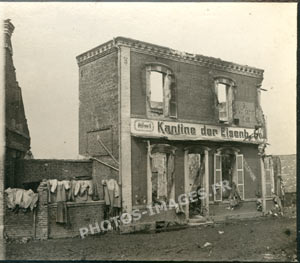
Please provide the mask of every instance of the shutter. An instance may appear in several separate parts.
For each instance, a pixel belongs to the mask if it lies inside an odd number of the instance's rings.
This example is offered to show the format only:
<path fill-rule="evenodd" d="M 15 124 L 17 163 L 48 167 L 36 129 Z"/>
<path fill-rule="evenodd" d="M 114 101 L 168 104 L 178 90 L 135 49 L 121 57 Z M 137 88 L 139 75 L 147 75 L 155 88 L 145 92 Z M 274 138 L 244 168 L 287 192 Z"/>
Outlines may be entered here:
<path fill-rule="evenodd" d="M 227 114 L 227 121 L 232 122 L 233 118 L 233 100 L 234 102 L 233 95 L 233 88 L 232 86 L 228 86 L 228 90 L 227 101 L 228 105 L 227 106 L 228 109 Z"/>
<path fill-rule="evenodd" d="M 222 188 L 221 190 L 222 184 L 222 156 L 219 154 L 215 154 L 214 157 L 214 195 L 214 200 L 217 201 L 222 201 Z"/>
<path fill-rule="evenodd" d="M 219 103 L 219 120 L 222 121 L 228 121 L 228 107 L 227 102 L 221 102 L 223 103 Z"/>
<path fill-rule="evenodd" d="M 236 160 L 237 178 L 237 186 L 241 199 L 244 200 L 244 164 L 243 155 L 241 154 L 237 154 L 236 156 Z"/>
<path fill-rule="evenodd" d="M 175 80 L 173 76 L 171 78 L 170 93 L 171 97 L 169 103 L 169 116 L 173 118 L 176 118 L 177 116 L 177 102 L 176 85 Z"/>

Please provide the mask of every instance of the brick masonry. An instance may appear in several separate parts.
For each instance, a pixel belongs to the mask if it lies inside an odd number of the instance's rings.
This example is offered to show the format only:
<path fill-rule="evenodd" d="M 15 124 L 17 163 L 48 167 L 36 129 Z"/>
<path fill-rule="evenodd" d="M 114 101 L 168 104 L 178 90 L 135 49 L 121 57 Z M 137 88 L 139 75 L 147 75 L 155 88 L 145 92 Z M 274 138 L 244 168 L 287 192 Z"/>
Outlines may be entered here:
<path fill-rule="evenodd" d="M 59 180 L 70 179 L 79 176 L 87 176 L 92 177 L 92 170 L 93 162 L 88 160 L 69 160 L 35 159 L 29 160 L 22 160 L 18 161 L 19 164 L 17 172 L 17 187 L 23 187 L 23 183 L 40 182 L 44 179 L 55 179 Z"/>
<path fill-rule="evenodd" d="M 196 65 L 185 62 L 180 62 L 158 56 L 147 54 L 142 54 L 132 51 L 131 56 L 131 113 L 142 118 L 146 118 L 146 101 L 145 82 L 146 74 L 142 74 L 146 63 L 162 63 L 170 67 L 174 73 L 176 80 L 178 103 L 178 116 L 177 121 L 181 121 L 185 120 L 206 122 L 212 124 L 219 124 L 217 116 L 215 112 L 213 87 L 214 83 L 214 78 L 219 76 L 231 78 L 236 82 L 236 101 L 253 104 L 253 107 L 257 105 L 257 86 L 261 83 L 262 79 L 242 75 L 235 73 L 213 69 L 204 66 Z M 241 119 L 239 125 L 243 127 L 253 127 L 257 122 L 245 122 Z M 255 113 L 252 111 L 251 120 L 255 119 Z"/>
<path fill-rule="evenodd" d="M 79 229 L 85 227 L 89 228 L 89 225 L 95 226 L 96 221 L 100 226 L 100 222 L 104 220 L 104 201 L 93 201 L 95 202 L 81 203 L 82 204 L 76 203 L 68 203 L 67 207 L 70 220 L 70 226 L 62 225 L 56 223 L 56 213 L 57 205 L 53 204 L 49 205 L 49 238 L 57 238 L 74 237 L 80 235 Z"/>
<path fill-rule="evenodd" d="M 147 162 L 146 157 L 147 153 L 145 139 L 131 138 L 130 147 L 122 148 L 118 140 L 119 133 L 118 124 L 118 114 L 122 115 L 125 111 L 119 109 L 118 105 L 122 106 L 122 97 L 118 97 L 126 90 L 121 86 L 129 81 L 130 87 L 130 100 L 127 104 L 130 109 L 130 117 L 147 118 L 146 106 L 147 100 L 145 67 L 146 63 L 162 63 L 171 69 L 175 77 L 177 97 L 177 122 L 197 122 L 205 124 L 219 125 L 217 108 L 215 104 L 214 79 L 219 77 L 232 79 L 235 84 L 235 96 L 233 108 L 234 116 L 239 119 L 239 126 L 247 128 L 254 128 L 259 122 L 256 117 L 256 110 L 260 110 L 258 91 L 263 79 L 263 70 L 243 66 L 213 58 L 179 52 L 167 48 L 139 41 L 118 37 L 114 40 L 103 44 L 77 57 L 79 68 L 79 97 L 80 101 L 79 118 L 79 150 L 81 154 L 88 154 L 89 146 L 88 133 L 109 127 L 113 130 L 112 142 L 106 141 L 106 145 L 111 146 L 114 155 L 118 157 L 119 149 L 122 156 L 131 152 L 131 166 L 131 171 L 121 176 L 122 187 L 126 186 L 126 180 L 122 177 L 131 175 L 131 193 L 125 189 L 123 193 L 127 196 L 132 196 L 132 206 L 137 206 L 145 204 L 147 196 Z M 256 177 L 250 176 L 249 171 L 245 168 L 245 199 L 255 199 L 257 192 L 261 192 L 261 173 L 257 146 L 243 143 L 222 143 L 205 141 L 197 143 L 210 147 L 209 158 L 209 185 L 213 184 L 213 174 L 214 170 L 213 155 L 216 149 L 223 146 L 238 147 L 243 155 L 251 171 Z M 184 147 L 194 144 L 190 142 L 178 142 L 171 143 L 177 147 L 175 167 L 175 197 L 184 192 Z M 122 68 L 126 55 L 118 57 L 117 46 L 122 50 L 123 45 L 130 50 L 130 58 L 125 59 L 130 65 L 130 76 L 127 76 L 128 70 L 124 71 Z M 93 170 L 93 175 L 106 178 L 118 176 L 113 172 L 101 165 Z M 159 139 L 151 139 L 151 143 L 170 143 L 170 141 Z M 162 120 L 171 120 L 167 117 L 161 117 Z M 111 164 L 110 160 L 108 156 L 105 160 Z M 118 94 L 118 84 L 121 88 Z M 120 118 L 120 124 L 124 124 Z"/>
<path fill-rule="evenodd" d="M 95 201 L 80 203 L 74 203 L 68 202 L 67 204 L 70 221 L 69 226 L 61 225 L 56 223 L 56 214 L 57 204 L 48 204 L 48 193 L 47 188 L 41 184 L 38 188 L 39 197 L 38 206 L 35 210 L 24 213 L 21 210 L 19 213 L 15 213 L 6 208 L 5 211 L 5 233 L 7 238 L 14 239 L 24 238 L 22 237 L 44 240 L 50 238 L 62 238 L 79 236 L 79 229 L 82 227 L 89 227 L 90 224 L 94 226 L 95 222 L 101 223 L 104 218 L 104 201 Z"/>
<path fill-rule="evenodd" d="M 79 71 L 79 99 L 80 103 L 79 110 L 79 153 L 83 155 L 89 155 L 98 156 L 89 150 L 88 144 L 97 146 L 101 148 L 95 136 L 88 140 L 88 133 L 104 130 L 108 128 L 111 129 L 112 137 L 105 136 L 101 137 L 104 144 L 108 147 L 112 145 L 110 150 L 118 160 L 119 152 L 118 138 L 119 140 L 118 129 L 118 86 L 117 51 L 113 49 L 110 53 L 90 63 L 80 66 Z"/>
<path fill-rule="evenodd" d="M 281 173 L 285 188 L 285 191 L 288 193 L 295 193 L 296 191 L 296 174 L 297 176 L 296 167 L 296 154 L 293 154 L 289 155 L 276 155 L 280 158 L 281 166 Z"/>
<path fill-rule="evenodd" d="M 15 213 L 5 208 L 5 218 L 4 222 L 5 228 L 4 235 L 12 239 L 25 237 L 29 238 L 33 238 L 34 234 L 33 213 L 34 212 L 30 212 L 24 213 L 21 211 L 17 213 Z"/>

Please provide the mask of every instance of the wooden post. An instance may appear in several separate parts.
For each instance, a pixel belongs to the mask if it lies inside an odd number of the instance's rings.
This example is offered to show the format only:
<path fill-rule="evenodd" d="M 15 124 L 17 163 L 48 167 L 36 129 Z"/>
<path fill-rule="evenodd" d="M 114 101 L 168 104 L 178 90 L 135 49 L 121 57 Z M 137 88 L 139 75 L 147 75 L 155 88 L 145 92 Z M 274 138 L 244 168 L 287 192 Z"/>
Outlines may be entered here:
<path fill-rule="evenodd" d="M 189 162 L 188 155 L 188 150 L 185 150 L 184 153 L 184 192 L 187 196 L 189 193 L 189 165 L 188 160 Z M 185 208 L 185 210 L 186 218 L 189 219 L 189 203 L 188 203 Z M 189 198 L 187 197 L 186 197 L 187 199 Z"/>
<path fill-rule="evenodd" d="M 147 152 L 147 205 L 151 205 L 152 203 L 152 184 L 151 180 L 152 176 L 151 163 L 151 156 L 150 158 L 151 152 L 151 147 L 149 139 L 147 142 L 148 145 L 147 146 L 148 151 Z"/>
<path fill-rule="evenodd" d="M 265 171 L 264 166 L 263 156 L 261 154 L 260 158 L 261 172 L 262 188 L 262 211 L 265 216 L 266 210 L 266 200 L 265 196 L 266 192 L 265 175 Z"/>
<path fill-rule="evenodd" d="M 206 150 L 204 151 L 205 155 L 205 186 L 206 198 L 205 203 L 206 213 L 206 217 L 210 216 L 209 215 L 209 159 L 208 150 Z"/>

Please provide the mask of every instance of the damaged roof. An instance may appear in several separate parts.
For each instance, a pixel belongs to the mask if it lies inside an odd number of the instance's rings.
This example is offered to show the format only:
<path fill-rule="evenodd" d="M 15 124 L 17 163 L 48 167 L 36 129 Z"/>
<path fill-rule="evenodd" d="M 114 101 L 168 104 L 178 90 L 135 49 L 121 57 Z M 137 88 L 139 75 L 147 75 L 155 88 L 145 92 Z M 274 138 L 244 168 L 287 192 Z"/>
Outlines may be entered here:
<path fill-rule="evenodd" d="M 122 45 L 130 47 L 132 49 L 137 50 L 141 52 L 172 59 L 175 60 L 184 61 L 193 63 L 208 67 L 232 72 L 250 76 L 258 77 L 262 78 L 263 76 L 264 70 L 253 67 L 247 65 L 243 65 L 227 61 L 222 60 L 218 58 L 211 57 L 198 54 L 192 54 L 187 52 L 179 51 L 166 47 L 137 40 L 123 37 L 120 36 L 115 38 L 96 47 L 90 50 L 83 53 L 76 57 L 78 65 L 80 66 L 90 62 L 111 52 L 113 48 Z"/>

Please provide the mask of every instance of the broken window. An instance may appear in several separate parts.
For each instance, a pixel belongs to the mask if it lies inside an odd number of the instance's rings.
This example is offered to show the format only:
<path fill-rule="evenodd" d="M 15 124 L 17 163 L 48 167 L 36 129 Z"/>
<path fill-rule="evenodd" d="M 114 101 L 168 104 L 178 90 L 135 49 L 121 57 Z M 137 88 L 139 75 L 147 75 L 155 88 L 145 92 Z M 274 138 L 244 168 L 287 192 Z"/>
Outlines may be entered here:
<path fill-rule="evenodd" d="M 188 182 L 189 186 L 188 191 L 190 193 L 194 191 L 198 193 L 199 190 L 204 188 L 204 181 L 205 165 L 204 152 L 203 154 L 197 153 L 189 153 L 188 156 L 188 165 L 189 169 L 188 174 Z M 202 216 L 204 211 L 203 207 L 204 203 L 202 203 L 202 199 L 198 197 L 197 201 L 189 203 L 189 214 L 192 215 L 202 214 Z"/>
<path fill-rule="evenodd" d="M 151 71 L 150 74 L 150 95 L 151 103 L 157 103 L 156 107 L 162 108 L 163 104 L 163 92 L 164 82 L 164 78 L 163 74 L 159 72 Z"/>
<path fill-rule="evenodd" d="M 152 64 L 147 66 L 146 70 L 147 74 L 146 77 L 148 96 L 148 112 L 157 116 L 161 115 L 167 117 L 173 117 L 171 118 L 177 117 L 177 102 L 176 93 L 175 80 L 174 76 L 170 70 L 166 67 L 160 65 Z"/>
<path fill-rule="evenodd" d="M 164 153 L 154 153 L 152 157 L 152 199 L 155 204 L 158 201 L 167 201 L 167 165 L 166 154 Z"/>
<path fill-rule="evenodd" d="M 151 187 L 152 191 L 151 196 L 152 200 L 152 204 L 158 204 L 163 201 L 167 203 L 171 199 L 175 199 L 175 192 L 174 169 L 174 150 L 172 146 L 160 145 L 151 145 L 152 151 L 151 156 Z"/>
<path fill-rule="evenodd" d="M 234 83 L 230 80 L 222 78 L 218 78 L 215 82 L 215 91 L 217 104 L 219 121 L 225 123 L 227 123 L 232 122 L 233 118 L 233 113 L 232 115 L 233 109 L 233 91 Z"/>
<path fill-rule="evenodd" d="M 232 189 L 233 183 L 237 189 L 236 189 L 239 195 L 242 200 L 244 199 L 244 176 L 243 155 L 241 154 L 218 153 L 214 155 L 214 164 L 215 168 L 214 175 L 214 200 L 219 201 L 228 200 L 232 194 L 230 189 L 224 186 L 229 185 Z"/>

